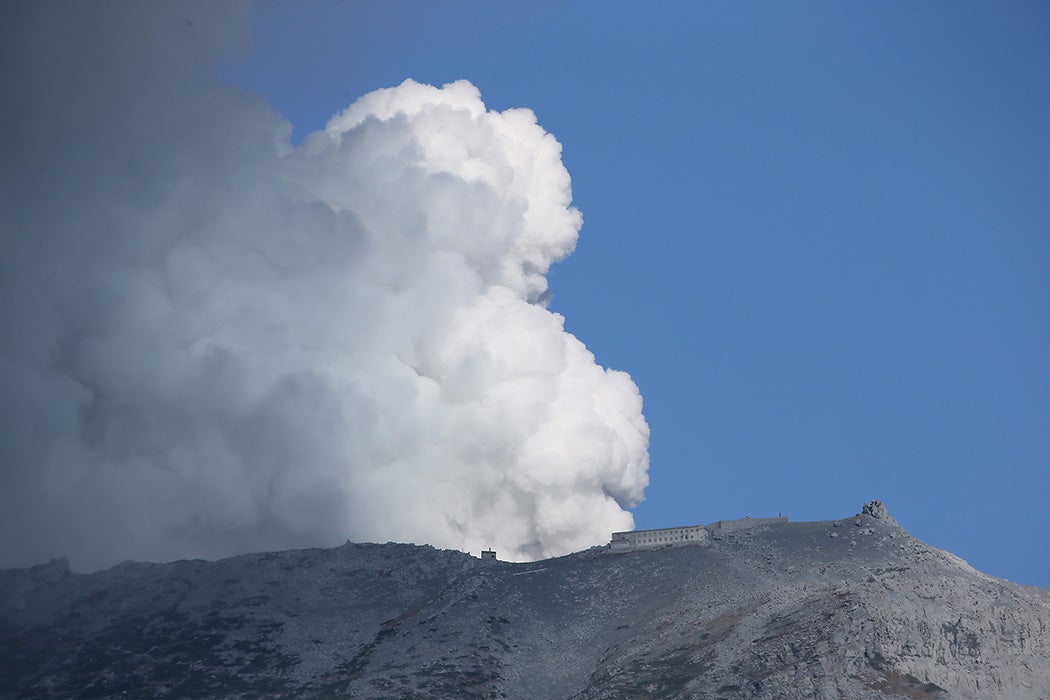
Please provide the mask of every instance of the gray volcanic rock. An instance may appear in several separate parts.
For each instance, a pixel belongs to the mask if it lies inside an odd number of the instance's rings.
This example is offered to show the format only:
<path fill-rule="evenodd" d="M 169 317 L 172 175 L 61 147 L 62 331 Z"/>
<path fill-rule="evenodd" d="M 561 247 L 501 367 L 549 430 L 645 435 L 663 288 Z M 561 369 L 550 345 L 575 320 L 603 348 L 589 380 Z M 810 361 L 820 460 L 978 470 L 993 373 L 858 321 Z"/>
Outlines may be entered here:
<path fill-rule="evenodd" d="M 878 500 L 874 500 L 869 503 L 864 504 L 862 510 L 862 514 L 869 515 L 874 518 L 878 519 L 893 525 L 898 525 L 897 521 L 889 514 L 884 503 Z"/>
<path fill-rule="evenodd" d="M 958 558 L 908 536 L 880 506 L 868 505 L 862 514 L 838 521 L 775 524 L 717 534 L 709 544 L 612 554 L 601 548 L 531 564 L 486 563 L 462 553 L 408 545 L 360 545 L 242 556 L 215 562 L 185 561 L 168 564 L 125 564 L 89 575 L 72 574 L 63 563 L 0 572 L 0 697 L 92 697 L 643 698 L 1050 698 L 1050 592 L 981 575 Z"/>

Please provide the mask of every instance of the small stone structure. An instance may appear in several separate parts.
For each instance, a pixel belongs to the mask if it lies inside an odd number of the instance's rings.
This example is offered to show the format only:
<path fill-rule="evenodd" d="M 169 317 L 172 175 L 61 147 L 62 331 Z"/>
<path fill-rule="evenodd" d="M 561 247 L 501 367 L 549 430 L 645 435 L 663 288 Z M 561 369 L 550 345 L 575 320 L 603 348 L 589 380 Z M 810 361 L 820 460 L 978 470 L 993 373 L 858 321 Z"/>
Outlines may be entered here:
<path fill-rule="evenodd" d="M 481 558 L 483 562 L 497 562 L 496 553 L 494 550 L 482 550 L 481 554 Z"/>
<path fill-rule="evenodd" d="M 640 530 L 612 533 L 607 551 L 611 553 L 670 547 L 708 544 L 712 538 L 718 538 L 721 534 L 749 529 L 764 525 L 789 522 L 786 516 L 772 518 L 745 518 L 737 520 L 720 521 L 707 525 L 686 526 L 649 530 Z"/>

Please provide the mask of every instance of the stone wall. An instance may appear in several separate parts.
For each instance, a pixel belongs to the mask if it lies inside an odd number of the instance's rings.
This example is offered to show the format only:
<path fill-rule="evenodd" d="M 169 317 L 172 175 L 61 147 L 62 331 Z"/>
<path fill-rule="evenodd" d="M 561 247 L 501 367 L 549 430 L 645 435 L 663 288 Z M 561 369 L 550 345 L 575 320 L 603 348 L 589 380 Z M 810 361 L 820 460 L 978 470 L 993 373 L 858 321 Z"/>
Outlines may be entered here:
<path fill-rule="evenodd" d="M 713 530 L 717 530 L 721 532 L 731 532 L 743 530 L 765 525 L 784 523 L 788 522 L 788 518 L 784 516 L 772 518 L 750 518 L 746 517 L 741 519 L 724 521 L 718 521 L 708 526 Z"/>

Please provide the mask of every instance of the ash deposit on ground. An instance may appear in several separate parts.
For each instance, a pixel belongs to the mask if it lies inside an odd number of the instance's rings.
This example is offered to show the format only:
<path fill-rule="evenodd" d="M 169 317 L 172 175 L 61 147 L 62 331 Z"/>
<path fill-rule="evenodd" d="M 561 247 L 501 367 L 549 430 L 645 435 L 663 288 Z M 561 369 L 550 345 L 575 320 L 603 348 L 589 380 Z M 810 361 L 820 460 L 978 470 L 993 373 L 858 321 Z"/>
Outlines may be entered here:
<path fill-rule="evenodd" d="M 1050 697 L 1050 590 L 1021 586 L 979 573 L 959 558 L 912 538 L 879 504 L 870 504 L 855 516 L 820 522 L 789 522 L 782 518 L 724 521 L 704 526 L 699 540 L 672 539 L 679 528 L 647 534 L 661 543 L 620 549 L 604 546 L 532 563 L 511 563 L 427 546 L 346 543 L 342 547 L 250 554 L 213 562 L 198 560 L 151 564 L 129 562 L 92 574 L 72 574 L 64 562 L 0 573 L 0 697 L 389 698 L 534 698 L 973 699 L 1035 700 Z"/>

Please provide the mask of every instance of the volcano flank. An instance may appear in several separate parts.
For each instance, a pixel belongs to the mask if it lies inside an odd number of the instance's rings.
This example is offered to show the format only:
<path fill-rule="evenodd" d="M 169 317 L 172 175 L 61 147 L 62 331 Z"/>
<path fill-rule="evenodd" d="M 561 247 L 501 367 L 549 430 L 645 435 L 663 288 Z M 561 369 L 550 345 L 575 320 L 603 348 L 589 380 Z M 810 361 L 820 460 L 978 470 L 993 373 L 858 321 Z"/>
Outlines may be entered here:
<path fill-rule="evenodd" d="M 0 573 L 0 698 L 59 697 L 680 698 L 1050 698 L 1050 592 L 982 575 L 960 559 L 911 537 L 877 503 L 846 519 L 817 522 L 759 522 L 749 527 L 710 528 L 711 535 L 695 546 L 661 546 L 620 551 L 607 546 L 528 564 L 481 560 L 461 552 L 401 544 L 359 544 L 162 564 L 126 563 L 91 574 L 72 574 L 63 562 Z"/>

